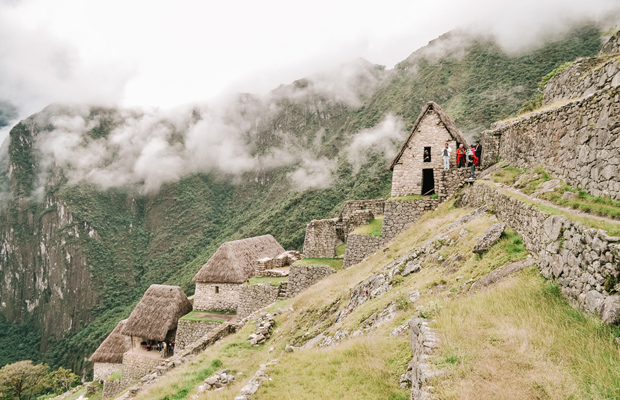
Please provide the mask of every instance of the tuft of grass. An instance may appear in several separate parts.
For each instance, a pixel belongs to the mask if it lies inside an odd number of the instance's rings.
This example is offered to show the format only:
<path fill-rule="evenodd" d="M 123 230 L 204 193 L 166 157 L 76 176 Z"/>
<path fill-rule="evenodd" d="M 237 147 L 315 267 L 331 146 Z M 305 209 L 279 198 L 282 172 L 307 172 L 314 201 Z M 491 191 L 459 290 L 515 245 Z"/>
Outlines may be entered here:
<path fill-rule="evenodd" d="M 342 258 L 304 258 L 294 263 L 294 265 L 325 265 L 337 271 L 342 270 L 343 260 Z"/>
<path fill-rule="evenodd" d="M 280 283 L 288 280 L 288 277 L 254 277 L 249 280 L 248 284 L 251 285 L 261 283 L 268 283 L 272 286 L 280 286 Z"/>
<path fill-rule="evenodd" d="M 415 195 L 411 194 L 413 195 L 402 196 L 394 197 L 389 198 L 388 201 L 404 201 L 423 200 L 424 198 L 424 196 L 420 195 Z"/>
<path fill-rule="evenodd" d="M 491 175 L 491 179 L 495 182 L 512 185 L 516 182 L 518 176 L 522 174 L 525 171 L 515 167 L 509 166 L 500 170 L 495 172 Z"/>
<path fill-rule="evenodd" d="M 543 398 L 548 399 L 589 399 L 618 398 L 620 394 L 620 356 L 614 342 L 618 330 L 595 319 L 587 317 L 570 306 L 562 297 L 558 286 L 543 279 L 534 267 L 475 295 L 448 302 L 435 318 L 435 328 L 442 334 L 442 342 L 435 359 L 438 364 L 448 364 L 447 359 L 454 359 L 453 368 L 441 381 L 436 383 L 438 398 L 453 399 L 506 398 L 515 399 Z"/>
<path fill-rule="evenodd" d="M 181 318 L 181 320 L 189 321 L 204 322 L 215 322 L 222 323 L 226 322 L 222 319 L 218 319 L 209 317 L 203 317 L 203 316 L 206 312 L 204 311 L 194 310 Z"/>
<path fill-rule="evenodd" d="M 361 226 L 355 229 L 352 233 L 358 234 L 362 234 L 371 236 L 380 237 L 382 233 L 383 216 L 381 216 L 371 220 L 369 224 Z"/>
<path fill-rule="evenodd" d="M 336 256 L 339 257 L 343 256 L 345 253 L 346 248 L 346 244 L 344 243 L 340 244 L 342 245 L 337 246 L 336 251 Z"/>

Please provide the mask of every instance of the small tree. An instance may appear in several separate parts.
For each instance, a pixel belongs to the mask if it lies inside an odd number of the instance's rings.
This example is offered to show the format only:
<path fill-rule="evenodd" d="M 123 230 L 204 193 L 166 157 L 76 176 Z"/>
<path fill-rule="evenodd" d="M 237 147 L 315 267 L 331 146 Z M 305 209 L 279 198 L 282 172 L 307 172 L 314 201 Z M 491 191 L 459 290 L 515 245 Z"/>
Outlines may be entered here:
<path fill-rule="evenodd" d="M 46 364 L 33 365 L 32 361 L 27 360 L 5 365 L 0 371 L 0 391 L 4 397 L 9 399 L 15 397 L 20 400 L 31 400 L 49 388 L 48 374 L 49 368 Z"/>
<path fill-rule="evenodd" d="M 70 369 L 65 369 L 59 366 L 58 370 L 52 371 L 49 375 L 49 379 L 53 389 L 58 394 L 63 393 L 74 387 L 78 384 L 80 380 L 78 375 L 74 374 Z"/>

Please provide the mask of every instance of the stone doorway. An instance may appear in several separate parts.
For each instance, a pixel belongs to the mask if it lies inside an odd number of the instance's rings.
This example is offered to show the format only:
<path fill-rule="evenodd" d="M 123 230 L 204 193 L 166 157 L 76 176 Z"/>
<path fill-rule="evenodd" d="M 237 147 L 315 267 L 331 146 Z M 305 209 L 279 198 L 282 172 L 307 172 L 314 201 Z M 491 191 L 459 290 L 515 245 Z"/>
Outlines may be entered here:
<path fill-rule="evenodd" d="M 422 192 L 421 194 L 425 196 L 435 194 L 434 187 L 434 170 L 430 168 L 428 169 L 423 169 L 422 172 L 423 172 L 422 177 Z"/>

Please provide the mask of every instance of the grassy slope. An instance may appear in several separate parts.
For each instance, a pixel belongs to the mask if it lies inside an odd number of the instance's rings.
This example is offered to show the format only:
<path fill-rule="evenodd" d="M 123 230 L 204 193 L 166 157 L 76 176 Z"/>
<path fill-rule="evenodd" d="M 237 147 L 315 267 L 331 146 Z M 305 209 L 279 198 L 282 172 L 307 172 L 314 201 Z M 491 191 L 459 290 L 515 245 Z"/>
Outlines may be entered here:
<path fill-rule="evenodd" d="M 477 278 L 527 254 L 517 236 L 510 232 L 481 257 L 470 252 L 475 241 L 492 223 L 488 217 L 478 219 L 463 226 L 468 232 L 455 245 L 442 248 L 440 253 L 447 259 L 458 253 L 466 256 L 455 268 L 440 267 L 440 262 L 429 264 L 420 272 L 407 277 L 385 295 L 364 303 L 338 325 L 334 325 L 334 313 L 346 305 L 350 291 L 355 285 L 400 255 L 417 246 L 466 212 L 446 204 L 436 211 L 425 215 L 417 224 L 397 237 L 387 248 L 352 268 L 326 278 L 294 298 L 274 305 L 271 310 L 281 308 L 287 310 L 276 318 L 276 330 L 266 343 L 256 347 L 250 346 L 247 337 L 255 328 L 251 322 L 239 333 L 223 339 L 192 362 L 172 371 L 157 384 L 139 395 L 138 400 L 188 399 L 197 388 L 196 372 L 217 361 L 237 374 L 237 381 L 221 391 L 202 394 L 198 399 L 233 399 L 259 366 L 274 359 L 280 360 L 268 369 L 271 380 L 264 384 L 253 398 L 262 399 L 314 399 L 318 398 L 367 399 L 408 399 L 409 393 L 398 386 L 398 376 L 403 373 L 411 356 L 407 337 L 389 337 L 391 330 L 422 309 L 436 321 L 431 324 L 440 334 L 442 345 L 431 361 L 446 371 L 446 375 L 433 383 L 441 397 L 449 399 L 612 398 L 618 395 L 618 372 L 620 357 L 613 342 L 618 333 L 595 319 L 586 317 L 572 308 L 562 299 L 557 286 L 546 281 L 532 268 L 474 295 L 463 295 L 457 290 L 464 280 Z M 421 299 L 412 306 L 400 308 L 393 320 L 371 332 L 345 340 L 330 348 L 316 348 L 287 353 L 283 351 L 287 344 L 301 344 L 326 328 L 331 336 L 339 329 L 356 330 L 368 316 L 405 296 L 413 289 L 420 290 Z M 461 226 L 452 234 L 458 237 Z M 457 282 L 456 276 L 465 277 Z"/>
<path fill-rule="evenodd" d="M 58 188 L 58 195 L 70 204 L 76 220 L 86 222 L 102 233 L 102 243 L 86 242 L 86 251 L 92 261 L 97 290 L 101 295 L 101 302 L 93 311 L 94 321 L 86 321 L 59 341 L 32 338 L 26 350 L 16 344 L 22 342 L 21 331 L 41 333 L 35 321 L 21 327 L 4 322 L 4 333 L 0 337 L 5 345 L 0 351 L 0 363 L 26 358 L 37 358 L 31 349 L 40 343 L 47 352 L 42 358 L 53 366 L 62 365 L 80 369 L 84 365 L 83 357 L 93 351 L 121 318 L 125 317 L 150 283 L 180 284 L 190 295 L 193 291 L 191 277 L 223 241 L 271 232 L 286 248 L 301 248 L 306 223 L 312 219 L 336 215 L 345 200 L 387 197 L 392 179 L 381 155 L 373 155 L 355 178 L 351 179 L 351 166 L 339 159 L 336 182 L 331 189 L 293 192 L 285 179 L 286 170 L 273 172 L 269 185 L 261 185 L 249 179 L 236 186 L 227 183 L 225 177 L 195 175 L 166 186 L 156 195 L 142 198 L 116 191 L 102 193 L 86 188 Z M 320 154 L 332 157 L 345 146 L 350 135 L 360 129 L 374 126 L 388 111 L 402 116 L 408 126 L 413 123 L 422 105 L 428 100 L 437 100 L 466 132 L 473 132 L 497 119 L 505 118 L 515 113 L 534 90 L 541 77 L 558 65 L 580 56 L 588 56 L 597 52 L 600 45 L 599 32 L 593 28 L 583 28 L 561 40 L 518 56 L 507 55 L 492 43 L 476 41 L 467 45 L 466 55 L 459 59 L 448 56 L 430 61 L 415 55 L 399 65 L 359 109 L 352 109 L 314 98 L 305 103 L 280 99 L 281 113 L 260 127 L 265 149 L 281 140 L 273 134 L 275 127 L 295 133 L 292 139 L 309 143 L 320 128 L 325 129 L 325 138 L 319 150 Z M 27 152 L 14 152 L 25 169 L 22 188 L 31 185 L 29 169 L 33 164 Z M 92 130 L 93 137 L 104 135 L 114 118 L 104 119 L 105 124 Z M 321 119 L 317 107 L 330 115 L 329 120 Z"/>

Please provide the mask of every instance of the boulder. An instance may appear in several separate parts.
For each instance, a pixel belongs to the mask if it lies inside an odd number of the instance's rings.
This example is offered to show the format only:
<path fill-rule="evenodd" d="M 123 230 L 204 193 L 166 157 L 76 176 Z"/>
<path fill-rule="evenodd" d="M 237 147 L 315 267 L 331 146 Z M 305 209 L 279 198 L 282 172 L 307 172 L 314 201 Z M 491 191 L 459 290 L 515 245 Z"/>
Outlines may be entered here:
<path fill-rule="evenodd" d="M 505 223 L 498 223 L 491 226 L 479 239 L 474 247 L 473 252 L 476 253 L 482 253 L 486 251 L 494 244 L 498 241 L 501 235 L 505 229 L 506 225 Z"/>

